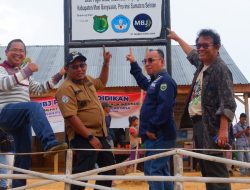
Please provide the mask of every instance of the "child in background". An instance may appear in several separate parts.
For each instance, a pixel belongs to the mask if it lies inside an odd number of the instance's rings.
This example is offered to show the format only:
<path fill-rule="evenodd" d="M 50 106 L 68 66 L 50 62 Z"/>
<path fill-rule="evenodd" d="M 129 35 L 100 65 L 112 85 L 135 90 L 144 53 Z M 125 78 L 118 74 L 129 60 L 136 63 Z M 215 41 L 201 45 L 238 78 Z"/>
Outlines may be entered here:
<path fill-rule="evenodd" d="M 129 119 L 129 129 L 130 145 L 130 149 L 134 150 L 139 146 L 140 138 L 138 137 L 139 129 L 139 120 L 137 116 L 130 116 Z M 129 160 L 134 160 L 136 156 L 136 151 L 131 151 L 130 155 Z M 137 155 L 137 158 L 139 158 L 139 152 Z"/>

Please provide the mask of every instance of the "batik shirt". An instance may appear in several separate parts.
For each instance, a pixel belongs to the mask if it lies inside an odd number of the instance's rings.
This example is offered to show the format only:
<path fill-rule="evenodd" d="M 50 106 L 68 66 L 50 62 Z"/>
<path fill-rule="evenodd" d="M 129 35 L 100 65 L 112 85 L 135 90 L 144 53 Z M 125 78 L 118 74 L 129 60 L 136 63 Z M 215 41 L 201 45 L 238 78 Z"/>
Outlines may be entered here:
<path fill-rule="evenodd" d="M 234 117 L 234 113 L 236 108 L 236 103 L 234 98 L 233 81 L 232 74 L 222 59 L 218 56 L 214 61 L 203 73 L 203 78 L 201 94 L 202 120 L 205 127 L 203 137 L 204 135 L 204 148 L 214 148 L 214 143 L 211 142 L 211 137 L 213 137 L 217 134 L 220 127 L 220 116 L 223 115 L 227 117 L 230 124 Z M 196 50 L 192 50 L 187 57 L 191 64 L 195 66 L 197 69 L 194 75 L 194 77 L 186 104 L 185 111 L 182 117 L 180 127 L 185 128 L 190 122 L 190 117 L 188 111 L 188 107 L 194 86 L 197 78 L 204 65 L 198 58 L 198 54 Z"/>

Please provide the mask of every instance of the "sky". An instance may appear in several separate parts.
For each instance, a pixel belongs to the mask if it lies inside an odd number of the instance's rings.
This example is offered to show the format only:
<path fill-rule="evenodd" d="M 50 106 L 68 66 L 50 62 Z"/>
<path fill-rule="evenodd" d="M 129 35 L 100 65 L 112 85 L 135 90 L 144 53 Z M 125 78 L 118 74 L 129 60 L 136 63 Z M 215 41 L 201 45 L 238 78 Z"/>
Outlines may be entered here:
<path fill-rule="evenodd" d="M 170 0 L 171 10 L 171 28 L 186 41 L 190 44 L 194 44 L 197 33 L 201 28 L 208 28 L 215 29 L 221 36 L 222 43 L 236 64 L 248 80 L 250 82 L 250 59 L 248 55 L 250 51 L 250 0 Z M 63 0 L 0 0 L 0 45 L 6 45 L 11 40 L 15 38 L 20 38 L 28 45 L 63 45 L 64 39 Z M 237 110 L 238 114 L 242 108 Z"/>

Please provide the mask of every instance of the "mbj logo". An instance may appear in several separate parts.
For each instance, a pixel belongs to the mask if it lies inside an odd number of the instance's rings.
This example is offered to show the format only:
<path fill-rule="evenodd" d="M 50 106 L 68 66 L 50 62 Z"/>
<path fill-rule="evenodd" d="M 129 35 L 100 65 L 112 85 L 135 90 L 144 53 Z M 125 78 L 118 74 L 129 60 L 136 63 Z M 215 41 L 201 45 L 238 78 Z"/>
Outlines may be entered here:
<path fill-rule="evenodd" d="M 146 32 L 147 31 L 151 28 L 152 24 L 152 20 L 150 16 L 146 14 L 140 14 L 136 16 L 133 21 L 134 28 L 138 31 L 142 32 Z"/>
<path fill-rule="evenodd" d="M 126 17 L 123 15 L 119 15 L 117 16 L 113 19 L 111 23 L 112 25 L 113 30 L 117 33 L 122 33 L 127 32 L 130 27 L 130 20 Z"/>

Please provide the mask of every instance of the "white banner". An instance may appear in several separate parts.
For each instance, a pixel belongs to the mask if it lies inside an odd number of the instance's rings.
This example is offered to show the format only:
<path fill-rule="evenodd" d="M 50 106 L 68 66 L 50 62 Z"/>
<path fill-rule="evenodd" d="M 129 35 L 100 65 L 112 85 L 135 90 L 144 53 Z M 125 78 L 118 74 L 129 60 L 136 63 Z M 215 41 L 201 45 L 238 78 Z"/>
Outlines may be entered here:
<path fill-rule="evenodd" d="M 72 0 L 71 3 L 72 40 L 73 41 L 78 40 L 115 39 L 128 39 L 155 38 L 160 37 L 161 28 L 162 22 L 161 13 L 162 15 L 162 0 Z"/>
<path fill-rule="evenodd" d="M 128 120 L 129 116 L 134 116 L 132 115 L 139 117 L 140 109 L 142 101 L 145 95 L 145 92 L 144 94 L 140 92 L 127 93 L 111 92 L 98 92 L 98 96 L 100 101 L 109 103 L 112 107 L 110 112 L 111 118 L 112 116 L 111 124 L 110 128 L 128 128 L 129 126 L 129 122 Z"/>
<path fill-rule="evenodd" d="M 52 128 L 55 133 L 59 132 L 63 132 L 64 130 L 64 118 L 63 118 L 59 108 L 57 102 L 54 97 L 49 97 L 47 98 L 40 98 L 32 99 L 32 101 L 40 103 L 44 110 L 47 118 Z M 33 134 L 34 136 L 34 133 Z"/>
<path fill-rule="evenodd" d="M 110 114 L 112 118 L 111 123 L 111 128 L 126 128 L 129 126 L 128 117 L 134 115 L 139 117 L 140 109 L 141 102 L 145 95 L 146 94 L 142 94 L 139 92 L 128 93 L 102 92 L 98 92 L 98 96 L 100 101 L 109 103 L 112 106 Z M 64 132 L 64 118 L 63 118 L 59 108 L 57 102 L 54 97 L 48 97 L 46 98 L 38 98 L 32 99 L 32 101 L 40 103 L 44 110 L 48 120 L 53 129 L 54 132 L 56 133 L 60 132 Z M 33 131 L 33 135 L 34 137 L 34 133 Z"/>

